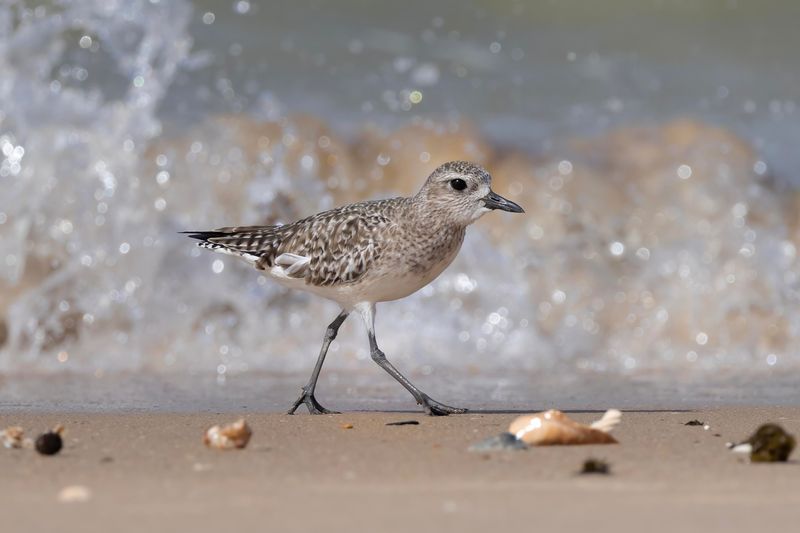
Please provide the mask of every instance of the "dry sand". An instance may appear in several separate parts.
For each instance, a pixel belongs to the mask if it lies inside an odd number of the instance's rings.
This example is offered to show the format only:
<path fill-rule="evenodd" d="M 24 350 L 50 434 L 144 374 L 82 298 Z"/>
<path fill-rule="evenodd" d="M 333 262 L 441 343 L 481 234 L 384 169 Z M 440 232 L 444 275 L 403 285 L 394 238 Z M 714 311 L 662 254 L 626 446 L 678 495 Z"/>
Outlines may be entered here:
<path fill-rule="evenodd" d="M 248 531 L 468 531 L 512 530 L 521 531 L 761 531 L 776 524 L 784 531 L 795 531 L 800 510 L 800 469 L 797 464 L 752 464 L 726 450 L 725 441 L 742 439 L 763 421 L 777 421 L 796 434 L 800 433 L 800 407 L 728 407 L 703 411 L 626 411 L 616 433 L 619 445 L 539 448 L 514 452 L 476 453 L 467 451 L 468 445 L 504 430 L 517 413 L 476 413 L 432 419 L 414 412 L 362 413 L 322 416 L 247 413 L 255 436 L 246 450 L 221 452 L 204 448 L 200 439 L 207 426 L 235 419 L 233 414 L 133 414 L 8 412 L 0 415 L 0 426 L 17 424 L 36 432 L 62 422 L 67 429 L 65 450 L 55 457 L 42 457 L 30 450 L 0 450 L 0 511 L 8 531 Z M 588 456 L 606 458 L 612 465 L 611 476 L 575 474 Z M 92 496 L 86 503 L 60 503 L 56 495 L 69 484 L 89 487 Z M 577 420 L 588 422 L 599 417 L 599 412 L 571 412 Z M 683 425 L 693 418 L 710 423 L 710 429 Z M 415 419 L 420 425 L 386 426 L 387 422 Z"/>

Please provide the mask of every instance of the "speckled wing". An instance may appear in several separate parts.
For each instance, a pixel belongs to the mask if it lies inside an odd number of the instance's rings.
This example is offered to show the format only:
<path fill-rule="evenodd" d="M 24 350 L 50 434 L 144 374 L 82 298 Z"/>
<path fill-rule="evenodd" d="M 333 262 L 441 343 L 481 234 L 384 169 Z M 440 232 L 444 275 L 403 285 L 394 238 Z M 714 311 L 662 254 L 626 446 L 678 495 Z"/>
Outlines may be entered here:
<path fill-rule="evenodd" d="M 393 226 L 390 215 L 394 210 L 396 199 L 371 202 L 363 202 L 328 211 L 282 226 L 251 226 L 227 227 L 205 232 L 188 232 L 190 237 L 201 240 L 200 246 L 224 253 L 240 256 L 252 263 L 257 269 L 266 270 L 276 265 L 281 267 L 284 275 L 304 279 L 309 284 L 320 286 L 333 286 L 355 282 L 360 279 L 379 258 Z"/>
<path fill-rule="evenodd" d="M 324 212 L 282 228 L 282 239 L 278 248 L 278 254 L 293 254 L 310 259 L 302 274 L 307 283 L 317 286 L 333 286 L 355 282 L 361 278 L 380 257 L 386 241 L 387 233 L 393 225 L 387 214 L 369 203 L 364 203 Z"/>

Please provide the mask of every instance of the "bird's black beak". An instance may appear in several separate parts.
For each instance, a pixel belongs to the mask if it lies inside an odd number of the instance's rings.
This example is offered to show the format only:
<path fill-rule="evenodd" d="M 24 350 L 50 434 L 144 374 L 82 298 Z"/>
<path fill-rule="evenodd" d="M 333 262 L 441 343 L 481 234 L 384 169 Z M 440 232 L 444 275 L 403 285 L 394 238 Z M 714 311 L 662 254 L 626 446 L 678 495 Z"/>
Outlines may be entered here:
<path fill-rule="evenodd" d="M 492 191 L 490 191 L 488 195 L 483 198 L 483 201 L 486 208 L 491 209 L 498 209 L 514 213 L 524 213 L 524 209 L 517 204 L 504 198 Z"/>

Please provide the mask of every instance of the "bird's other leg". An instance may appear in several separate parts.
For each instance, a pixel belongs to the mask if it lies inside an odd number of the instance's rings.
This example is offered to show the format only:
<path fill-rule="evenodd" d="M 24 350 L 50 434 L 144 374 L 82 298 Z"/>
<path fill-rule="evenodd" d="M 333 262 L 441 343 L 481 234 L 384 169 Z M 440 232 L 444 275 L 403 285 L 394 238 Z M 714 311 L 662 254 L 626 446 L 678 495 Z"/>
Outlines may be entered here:
<path fill-rule="evenodd" d="M 328 410 L 319 404 L 314 395 L 316 384 L 330 344 L 336 337 L 340 327 L 347 317 L 349 312 L 343 310 L 327 328 L 319 355 L 313 371 L 307 385 L 303 387 L 301 394 L 287 413 L 288 414 L 293 414 L 301 404 L 305 404 L 311 414 L 337 414 L 337 412 Z"/>
<path fill-rule="evenodd" d="M 374 304 L 361 304 L 358 308 L 366 325 L 370 344 L 371 357 L 376 363 L 409 391 L 417 402 L 422 406 L 426 414 L 433 416 L 441 416 L 452 414 L 465 413 L 467 409 L 451 407 L 434 400 L 415 386 L 403 375 L 387 360 L 385 355 L 378 347 L 375 335 L 374 326 L 374 322 L 375 308 Z"/>

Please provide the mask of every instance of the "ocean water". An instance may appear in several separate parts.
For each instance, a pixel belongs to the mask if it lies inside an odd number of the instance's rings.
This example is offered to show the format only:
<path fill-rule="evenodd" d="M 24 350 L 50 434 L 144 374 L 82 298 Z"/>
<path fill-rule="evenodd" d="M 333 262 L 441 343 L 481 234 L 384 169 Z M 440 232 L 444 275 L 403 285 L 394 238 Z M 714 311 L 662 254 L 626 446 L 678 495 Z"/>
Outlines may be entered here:
<path fill-rule="evenodd" d="M 0 3 L 0 371 L 6 376 L 65 373 L 101 378 L 123 372 L 197 375 L 220 382 L 245 373 L 277 375 L 310 372 L 325 327 L 338 312 L 334 304 L 284 290 L 237 261 L 197 249 L 177 231 L 230 225 L 285 222 L 348 201 L 414 191 L 433 167 L 451 158 L 468 158 L 486 165 L 495 174 L 496 190 L 527 208 L 524 218 L 492 212 L 472 228 L 459 258 L 435 283 L 405 300 L 379 306 L 377 329 L 382 348 L 397 365 L 422 377 L 458 371 L 483 383 L 505 373 L 568 379 L 572 375 L 684 377 L 699 386 L 723 372 L 746 384 L 748 376 L 791 375 L 800 369 L 799 227 L 800 140 L 800 37 L 793 27 L 800 9 L 794 2 L 611 2 L 589 8 L 581 2 L 297 2 L 146 0 Z M 346 323 L 325 364 L 338 373 L 371 369 L 365 332 L 355 316 Z"/>

